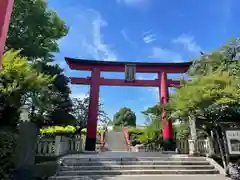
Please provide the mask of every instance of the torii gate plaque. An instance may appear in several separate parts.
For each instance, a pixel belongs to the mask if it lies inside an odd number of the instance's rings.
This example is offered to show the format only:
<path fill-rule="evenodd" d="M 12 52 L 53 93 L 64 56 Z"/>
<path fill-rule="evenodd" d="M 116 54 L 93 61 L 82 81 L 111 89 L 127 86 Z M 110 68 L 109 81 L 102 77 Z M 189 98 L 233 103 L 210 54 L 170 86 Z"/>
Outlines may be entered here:
<path fill-rule="evenodd" d="M 125 67 L 125 80 L 128 82 L 132 82 L 136 80 L 136 65 L 132 64 L 126 64 Z"/>

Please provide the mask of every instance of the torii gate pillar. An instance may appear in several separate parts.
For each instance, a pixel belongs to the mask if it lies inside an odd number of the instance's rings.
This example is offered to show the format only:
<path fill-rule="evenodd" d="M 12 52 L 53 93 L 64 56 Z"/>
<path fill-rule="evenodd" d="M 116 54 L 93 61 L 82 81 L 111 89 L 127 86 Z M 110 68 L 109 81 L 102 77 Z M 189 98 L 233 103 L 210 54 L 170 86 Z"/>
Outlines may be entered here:
<path fill-rule="evenodd" d="M 175 149 L 173 135 L 172 121 L 169 119 L 167 119 L 167 115 L 165 110 L 163 109 L 161 119 L 163 127 L 162 132 L 164 147 L 165 150 L 170 151 L 174 151 Z M 168 94 L 167 76 L 166 72 L 160 72 L 162 73 L 158 73 L 158 79 L 160 80 L 159 95 L 161 103 L 162 105 L 167 104 L 168 100 L 169 92 Z"/>
<path fill-rule="evenodd" d="M 4 51 L 6 39 L 9 25 L 10 21 L 10 19 L 13 7 L 14 0 L 0 0 L 0 68 L 2 65 L 2 56 Z"/>
<path fill-rule="evenodd" d="M 96 68 L 95 67 L 92 71 L 91 76 L 90 93 L 89 103 L 88 112 L 87 132 L 85 151 L 94 150 L 96 149 L 96 144 L 97 126 L 98 115 L 99 97 L 99 88 L 100 74 L 100 70 Z"/>

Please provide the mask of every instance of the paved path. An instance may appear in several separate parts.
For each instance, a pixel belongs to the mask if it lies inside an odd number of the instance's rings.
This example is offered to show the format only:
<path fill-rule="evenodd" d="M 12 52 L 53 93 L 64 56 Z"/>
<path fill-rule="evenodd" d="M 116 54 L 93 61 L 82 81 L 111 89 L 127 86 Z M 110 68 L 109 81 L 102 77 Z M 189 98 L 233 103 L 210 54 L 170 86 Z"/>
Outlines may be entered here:
<path fill-rule="evenodd" d="M 230 180 L 230 178 L 227 178 L 221 175 L 183 175 L 159 175 L 153 176 L 145 175 L 142 175 L 138 176 L 114 176 L 110 177 L 104 176 L 86 176 L 79 178 L 73 178 L 70 180 L 147 180 L 145 179 L 150 180 L 187 180 Z M 204 176 L 204 179 L 203 178 Z"/>
<path fill-rule="evenodd" d="M 63 158 L 131 158 L 148 157 L 159 157 L 157 158 L 166 157 L 189 157 L 188 155 L 180 154 L 164 154 L 160 152 L 126 152 L 108 151 L 106 152 L 98 152 L 100 153 L 95 152 L 78 154 L 73 154 L 64 156 Z"/>

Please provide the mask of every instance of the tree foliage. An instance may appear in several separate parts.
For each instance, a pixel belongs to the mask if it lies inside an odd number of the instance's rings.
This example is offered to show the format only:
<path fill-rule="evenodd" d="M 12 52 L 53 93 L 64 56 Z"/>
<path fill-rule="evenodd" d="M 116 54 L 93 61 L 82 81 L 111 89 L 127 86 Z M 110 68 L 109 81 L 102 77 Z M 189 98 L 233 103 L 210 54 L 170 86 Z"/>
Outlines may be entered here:
<path fill-rule="evenodd" d="M 181 122 L 176 124 L 172 127 L 174 127 L 174 131 L 176 135 L 176 139 L 188 139 L 190 134 L 190 130 L 188 122 Z"/>
<path fill-rule="evenodd" d="M 138 136 L 138 141 L 144 144 L 149 144 L 151 143 L 156 144 L 160 144 L 161 141 L 160 140 L 162 137 L 162 132 L 161 134 L 162 129 L 161 122 L 160 124 L 159 120 L 155 119 L 150 123 L 148 124 L 146 128 L 145 128 L 143 133 Z"/>
<path fill-rule="evenodd" d="M 189 73 L 190 76 L 204 76 L 210 73 L 218 72 L 219 71 L 223 72 L 224 71 L 228 71 L 231 75 L 235 75 L 239 76 L 240 70 L 240 39 L 236 38 L 227 42 L 226 45 L 224 45 L 210 54 L 202 54 L 202 55 L 199 59 L 195 60 L 188 73 Z"/>
<path fill-rule="evenodd" d="M 5 53 L 3 57 L 3 68 L 0 72 L 0 80 L 1 78 L 0 86 L 0 90 L 1 98 L 0 96 L 1 104 L 0 116 L 1 120 L 0 123 L 3 125 L 16 125 L 19 116 L 19 108 L 24 105 L 28 105 L 28 102 L 31 101 L 31 106 L 29 107 L 34 107 L 35 111 L 32 113 L 35 113 L 32 120 L 38 120 L 33 118 L 38 116 L 35 115 L 43 112 L 47 110 L 50 105 L 48 102 L 49 92 L 49 87 L 50 89 L 54 78 L 44 74 L 40 73 L 34 69 L 32 64 L 27 62 L 27 58 L 19 56 L 19 51 L 14 51 L 12 50 Z M 41 96 L 37 95 L 41 94 Z"/>
<path fill-rule="evenodd" d="M 239 39 L 235 39 L 230 41 L 219 49 L 209 54 L 202 53 L 202 56 L 197 60 L 195 60 L 188 73 L 191 80 L 183 81 L 180 87 L 176 90 L 175 94 L 170 95 L 168 104 L 163 106 L 166 109 L 168 114 L 168 118 L 180 120 L 183 124 L 187 124 L 194 119 L 196 120 L 197 127 L 208 132 L 218 121 L 238 121 L 240 114 L 240 93 L 239 89 L 240 80 L 239 82 L 240 74 L 240 52 Z M 162 105 L 157 105 L 148 109 L 144 113 L 154 118 L 160 118 L 161 110 Z"/>
<path fill-rule="evenodd" d="M 72 98 L 73 106 L 72 114 L 75 119 L 75 126 L 78 126 L 78 128 L 77 132 L 80 132 L 82 129 L 87 128 L 88 115 L 89 99 L 91 97 L 87 96 L 83 98 Z M 103 111 L 103 104 L 99 103 L 98 120 L 100 122 L 105 122 L 107 118 L 107 114 Z"/>
<path fill-rule="evenodd" d="M 53 60 L 53 53 L 59 51 L 57 41 L 68 33 L 68 28 L 65 23 L 65 22 L 60 19 L 56 12 L 47 8 L 47 1 L 43 0 L 15 0 L 11 20 L 9 27 L 8 35 L 7 39 L 6 46 L 11 49 L 21 49 L 21 55 L 29 58 L 28 60 L 44 59 L 45 61 L 49 61 Z"/>
<path fill-rule="evenodd" d="M 174 117 L 180 117 L 184 119 L 188 119 L 188 117 L 192 116 L 198 120 L 197 122 L 199 125 L 204 124 L 203 127 L 208 128 L 212 128 L 213 122 L 220 121 L 236 121 L 240 114 L 240 99 L 239 82 L 240 72 L 239 39 L 228 42 L 225 46 L 222 46 L 219 50 L 207 55 L 203 55 L 200 59 L 195 62 L 190 69 L 189 73 L 191 77 L 191 80 L 184 82 L 180 88 L 176 90 L 176 92 L 170 99 L 169 106 L 175 110 L 171 115 Z"/>
<path fill-rule="evenodd" d="M 50 97 L 49 95 L 49 100 L 53 104 L 49 108 L 46 114 L 46 118 L 51 125 L 55 123 L 59 125 L 59 122 L 71 117 L 69 113 L 72 107 L 71 100 L 69 94 L 71 93 L 70 89 L 68 85 L 69 81 L 67 77 L 63 73 L 63 69 L 60 68 L 59 65 L 54 65 L 54 53 L 58 52 L 59 49 L 57 41 L 68 33 L 68 28 L 63 20 L 62 21 L 56 12 L 47 8 L 47 1 L 43 0 L 14 0 L 14 6 L 6 43 L 7 48 L 18 50 L 21 49 L 20 54 L 21 55 L 27 58 L 27 60 L 34 64 L 33 66 L 38 72 L 43 73 L 49 76 L 54 77 L 53 85 L 50 90 L 52 92 Z M 41 96 L 39 93 L 37 96 Z M 43 105 L 45 102 L 42 102 Z"/>
<path fill-rule="evenodd" d="M 130 126 L 135 127 L 136 125 L 136 116 L 134 112 L 129 108 L 123 107 L 125 108 L 121 108 L 114 116 L 114 120 L 113 121 L 114 127 L 125 127 Z"/>

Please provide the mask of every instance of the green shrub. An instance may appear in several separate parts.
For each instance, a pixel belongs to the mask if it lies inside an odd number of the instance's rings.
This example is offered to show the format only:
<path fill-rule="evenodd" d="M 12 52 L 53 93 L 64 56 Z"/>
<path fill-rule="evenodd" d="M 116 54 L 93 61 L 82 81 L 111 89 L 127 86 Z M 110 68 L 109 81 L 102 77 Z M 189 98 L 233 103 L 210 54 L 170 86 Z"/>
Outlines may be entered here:
<path fill-rule="evenodd" d="M 139 136 L 143 134 L 145 130 L 143 129 L 133 128 L 129 128 L 128 130 L 130 139 L 131 141 L 131 143 L 134 147 L 136 144 L 140 144 L 141 142 L 139 140 Z"/>
<path fill-rule="evenodd" d="M 68 126 L 65 127 L 61 126 L 51 126 L 40 129 L 40 133 L 43 135 L 62 135 L 67 134 L 65 135 L 74 134 L 72 133 L 76 132 L 77 129 L 73 126 L 68 125 Z M 85 129 L 87 128 L 83 129 L 82 129 L 81 133 L 82 135 L 86 135 L 87 130 Z M 99 133 L 104 132 L 106 131 L 102 130 L 98 130 L 97 132 Z"/>
<path fill-rule="evenodd" d="M 83 128 L 81 132 L 86 134 L 87 133 L 87 129 L 85 127 L 84 130 Z M 101 133 L 106 131 L 105 130 L 97 130 L 97 133 Z"/>
<path fill-rule="evenodd" d="M 0 168 L 0 179 L 3 180 L 10 180 L 14 169 L 14 155 L 16 143 L 16 137 L 14 133 L 10 131 L 4 130 L 0 130 Z"/>
<path fill-rule="evenodd" d="M 76 128 L 72 126 L 68 126 L 64 127 L 60 126 L 50 126 L 52 127 L 48 127 L 40 129 L 40 133 L 43 135 L 49 135 L 64 134 L 71 134 L 75 132 L 76 130 Z"/>
<path fill-rule="evenodd" d="M 162 129 L 161 124 L 160 125 L 159 120 L 153 120 L 144 130 L 140 135 L 138 135 L 137 141 L 138 141 L 143 144 L 159 144 L 161 139 L 162 139 L 162 132 L 161 134 Z"/>
<path fill-rule="evenodd" d="M 176 139 L 188 139 L 189 135 L 190 135 L 190 131 L 189 124 L 187 123 L 181 123 L 173 126 L 176 137 Z"/>

